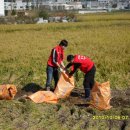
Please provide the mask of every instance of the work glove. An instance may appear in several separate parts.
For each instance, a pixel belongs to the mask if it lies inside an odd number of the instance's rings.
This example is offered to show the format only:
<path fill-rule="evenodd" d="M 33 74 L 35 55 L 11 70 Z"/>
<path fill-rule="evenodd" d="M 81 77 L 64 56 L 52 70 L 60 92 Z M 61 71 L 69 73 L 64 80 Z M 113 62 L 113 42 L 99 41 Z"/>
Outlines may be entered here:
<path fill-rule="evenodd" d="M 64 69 L 60 67 L 60 72 L 65 72 L 65 70 Z"/>

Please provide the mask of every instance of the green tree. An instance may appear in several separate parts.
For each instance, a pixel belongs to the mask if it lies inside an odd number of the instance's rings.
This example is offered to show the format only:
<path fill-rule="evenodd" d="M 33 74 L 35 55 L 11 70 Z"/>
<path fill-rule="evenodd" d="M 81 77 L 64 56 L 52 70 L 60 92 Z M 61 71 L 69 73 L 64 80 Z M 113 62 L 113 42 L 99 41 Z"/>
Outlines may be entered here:
<path fill-rule="evenodd" d="M 43 10 L 42 9 L 39 13 L 39 17 L 42 17 L 44 19 L 48 19 L 49 15 L 48 12 L 47 12 Z"/>
<path fill-rule="evenodd" d="M 8 14 L 8 10 L 5 10 L 5 16 L 9 15 Z"/>
<path fill-rule="evenodd" d="M 11 15 L 16 15 L 16 10 L 12 10 Z"/>

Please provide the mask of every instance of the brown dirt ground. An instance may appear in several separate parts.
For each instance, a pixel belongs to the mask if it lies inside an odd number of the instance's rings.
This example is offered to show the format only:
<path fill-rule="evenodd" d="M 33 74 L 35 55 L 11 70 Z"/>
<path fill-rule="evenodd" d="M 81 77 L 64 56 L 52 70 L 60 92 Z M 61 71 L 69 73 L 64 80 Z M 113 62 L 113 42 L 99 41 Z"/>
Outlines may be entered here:
<path fill-rule="evenodd" d="M 115 89 L 111 90 L 111 94 L 112 98 L 110 103 L 112 107 L 113 106 L 114 108 L 123 107 L 121 108 L 130 107 L 130 88 L 126 89 L 128 90 L 119 90 Z M 80 107 L 86 107 L 86 105 L 87 105 L 85 100 L 84 97 L 84 89 L 79 88 L 75 88 L 72 92 L 70 96 L 71 97 L 69 97 L 65 100 L 65 104 L 68 105 L 76 105 Z M 40 87 L 41 86 L 36 86 L 34 87 L 33 85 L 36 85 L 34 84 L 30 87 L 29 85 L 24 87 L 22 90 L 18 90 L 18 92 L 15 97 L 15 99 L 17 99 L 23 97 L 27 95 L 27 96 L 33 94 L 33 93 L 38 91 L 41 90 L 46 90 Z"/>
<path fill-rule="evenodd" d="M 93 115 L 97 114 L 97 112 L 96 112 L 91 109 L 89 109 L 89 105 L 86 102 L 84 98 L 84 89 L 82 88 L 75 88 L 72 92 L 70 96 L 68 98 L 64 99 L 60 102 L 60 105 L 63 105 L 69 108 L 71 107 L 69 106 L 74 106 L 78 107 L 78 108 L 86 111 Z M 121 90 L 113 89 L 111 92 L 112 98 L 110 103 L 112 107 L 116 109 L 113 110 L 119 110 L 119 107 L 121 111 L 122 110 L 125 108 L 130 108 L 130 88 L 126 89 L 128 90 Z M 16 96 L 15 95 L 15 99 L 20 99 L 22 98 L 23 100 L 26 94 L 27 96 L 35 92 L 41 90 L 45 90 L 40 87 L 41 86 L 37 86 L 34 84 L 30 84 L 26 86 L 21 90 L 18 90 L 18 92 Z M 126 126 L 128 126 L 128 120 L 116 121 L 111 122 L 111 120 L 107 122 L 110 124 L 113 123 L 113 125 L 109 125 L 111 126 L 108 128 L 112 128 L 111 127 L 116 125 L 117 126 L 119 125 L 120 126 L 120 130 L 125 130 Z M 73 114 L 73 110 L 71 110 L 72 112 Z M 127 116 L 130 116 L 130 112 L 129 115 Z M 128 127 L 127 128 L 127 129 L 128 130 Z"/>

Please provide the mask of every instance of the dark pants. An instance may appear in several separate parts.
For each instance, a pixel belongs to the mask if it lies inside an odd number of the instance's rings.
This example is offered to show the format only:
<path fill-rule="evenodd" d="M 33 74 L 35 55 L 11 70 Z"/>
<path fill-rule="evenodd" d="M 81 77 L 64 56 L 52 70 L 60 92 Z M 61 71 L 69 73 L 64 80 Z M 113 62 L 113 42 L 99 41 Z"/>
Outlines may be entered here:
<path fill-rule="evenodd" d="M 85 98 L 90 98 L 90 92 L 93 86 L 95 81 L 94 80 L 96 69 L 94 65 L 91 70 L 85 74 L 84 80 L 83 84 L 85 92 Z"/>
<path fill-rule="evenodd" d="M 55 88 L 58 82 L 59 77 L 58 68 L 56 67 L 47 66 L 46 70 L 47 78 L 46 83 L 46 87 L 51 87 L 51 82 L 53 77 L 54 78 L 55 86 Z"/>

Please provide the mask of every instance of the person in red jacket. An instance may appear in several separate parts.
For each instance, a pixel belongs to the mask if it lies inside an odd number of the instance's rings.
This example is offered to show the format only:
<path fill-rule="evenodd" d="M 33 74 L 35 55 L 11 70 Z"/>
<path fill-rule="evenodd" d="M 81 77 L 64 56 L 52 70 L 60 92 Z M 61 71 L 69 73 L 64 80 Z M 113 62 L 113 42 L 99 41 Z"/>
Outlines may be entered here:
<path fill-rule="evenodd" d="M 53 77 L 54 78 L 55 86 L 56 87 L 59 77 L 58 70 L 58 68 L 60 68 L 64 69 L 65 67 L 63 62 L 64 58 L 64 50 L 68 45 L 68 41 L 66 40 L 60 40 L 62 41 L 58 44 L 60 45 L 58 45 L 52 49 L 49 59 L 48 59 L 46 72 L 47 76 L 46 85 L 46 90 L 47 90 L 49 91 L 51 87 L 51 83 Z"/>
<path fill-rule="evenodd" d="M 72 69 L 70 73 L 69 74 L 70 77 L 75 73 L 77 69 L 79 69 L 85 74 L 83 84 L 85 92 L 85 99 L 88 101 L 90 101 L 90 92 L 93 86 L 95 81 L 94 80 L 96 69 L 93 61 L 88 57 L 81 55 L 68 55 L 67 57 L 67 61 L 70 62 L 65 68 L 66 69 L 70 67 L 72 67 Z"/>

